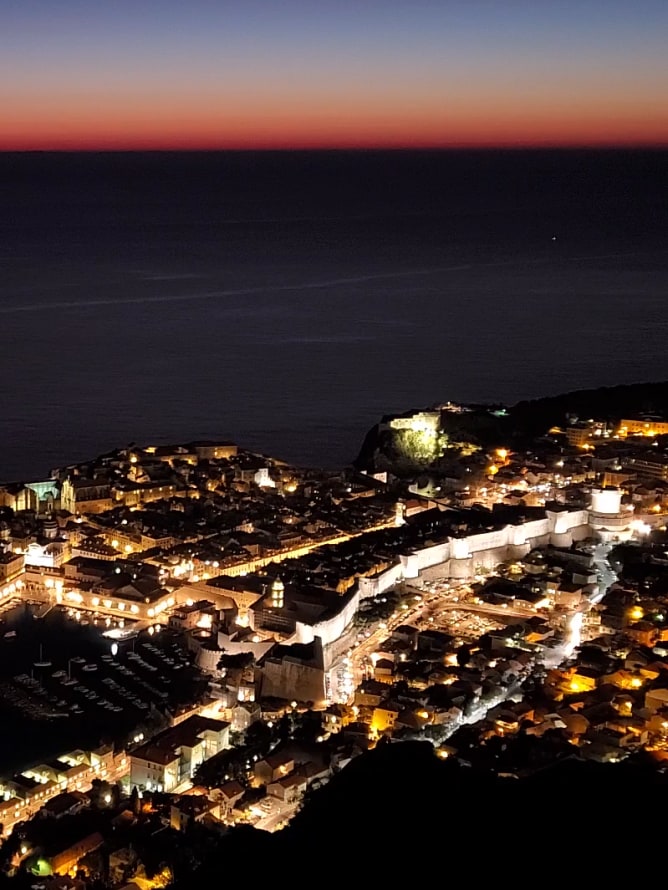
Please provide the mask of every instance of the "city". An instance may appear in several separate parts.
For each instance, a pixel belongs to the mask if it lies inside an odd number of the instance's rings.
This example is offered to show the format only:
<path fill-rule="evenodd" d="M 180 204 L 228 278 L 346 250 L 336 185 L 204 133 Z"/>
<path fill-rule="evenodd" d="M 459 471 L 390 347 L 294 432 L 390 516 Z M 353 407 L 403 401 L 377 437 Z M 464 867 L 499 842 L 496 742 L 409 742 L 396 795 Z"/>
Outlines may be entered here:
<path fill-rule="evenodd" d="M 232 884 L 401 888 L 430 883 L 611 885 L 661 879 L 663 789 L 668 787 L 668 379 L 665 350 L 668 273 L 668 3 L 664 0 L 563 2 L 180 0 L 12 0 L 2 4 L 0 156 L 0 881 L 13 890 L 221 890 Z"/>
<path fill-rule="evenodd" d="M 175 876 L 165 844 L 200 863 L 208 844 L 241 826 L 278 834 L 313 796 L 363 753 L 388 743 L 428 742 L 438 757 L 501 776 L 524 777 L 565 760 L 615 764 L 642 753 L 660 767 L 668 752 L 668 537 L 668 423 L 655 417 L 571 420 L 551 427 L 522 450 L 479 441 L 453 442 L 444 431 L 449 416 L 470 410 L 450 403 L 438 410 L 404 415 L 392 426 L 402 450 L 398 474 L 385 464 L 336 472 L 302 469 L 224 442 L 126 448 L 53 471 L 49 480 L 0 486 L 0 708 L 16 731 L 3 744 L 0 861 L 5 872 L 120 887 L 131 878 L 142 890 L 168 884 Z"/>

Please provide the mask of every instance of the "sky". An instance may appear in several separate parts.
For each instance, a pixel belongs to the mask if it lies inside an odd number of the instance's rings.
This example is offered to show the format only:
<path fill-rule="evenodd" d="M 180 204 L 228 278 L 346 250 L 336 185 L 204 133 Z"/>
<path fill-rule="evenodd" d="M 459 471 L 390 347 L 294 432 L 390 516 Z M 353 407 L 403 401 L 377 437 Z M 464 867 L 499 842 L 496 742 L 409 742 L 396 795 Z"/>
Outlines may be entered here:
<path fill-rule="evenodd" d="M 668 1 L 660 0 L 235 0 L 0 0 L 0 150 L 344 148 L 546 146 L 668 146 Z"/>

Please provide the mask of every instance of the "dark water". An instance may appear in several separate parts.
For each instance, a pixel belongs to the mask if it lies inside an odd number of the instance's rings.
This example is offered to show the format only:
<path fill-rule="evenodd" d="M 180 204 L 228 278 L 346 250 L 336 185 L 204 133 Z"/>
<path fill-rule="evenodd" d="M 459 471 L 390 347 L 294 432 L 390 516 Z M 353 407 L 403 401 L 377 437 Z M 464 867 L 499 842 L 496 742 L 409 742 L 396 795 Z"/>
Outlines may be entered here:
<path fill-rule="evenodd" d="M 514 400 L 576 388 L 668 377 L 666 342 L 668 275 L 667 152 L 509 152 L 505 153 L 392 153 L 77 155 L 0 155 L 0 478 L 35 477 L 53 466 L 125 444 L 218 436 L 300 462 L 334 465 L 352 460 L 367 429 L 381 414 L 444 400 Z"/>

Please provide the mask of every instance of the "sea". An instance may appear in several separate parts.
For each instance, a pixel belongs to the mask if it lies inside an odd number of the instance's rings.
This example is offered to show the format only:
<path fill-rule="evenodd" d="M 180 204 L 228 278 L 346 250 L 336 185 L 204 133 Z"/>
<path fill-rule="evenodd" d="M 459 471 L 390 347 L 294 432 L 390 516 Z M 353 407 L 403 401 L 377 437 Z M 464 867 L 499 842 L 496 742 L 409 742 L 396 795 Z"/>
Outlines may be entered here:
<path fill-rule="evenodd" d="M 668 378 L 668 151 L 487 151 L 115 153 L 0 154 L 0 480 L 44 479 L 50 469 L 131 443 L 152 444 L 199 439 L 223 439 L 300 464 L 333 467 L 352 462 L 368 429 L 383 415 L 447 401 L 514 401 L 576 389 Z"/>

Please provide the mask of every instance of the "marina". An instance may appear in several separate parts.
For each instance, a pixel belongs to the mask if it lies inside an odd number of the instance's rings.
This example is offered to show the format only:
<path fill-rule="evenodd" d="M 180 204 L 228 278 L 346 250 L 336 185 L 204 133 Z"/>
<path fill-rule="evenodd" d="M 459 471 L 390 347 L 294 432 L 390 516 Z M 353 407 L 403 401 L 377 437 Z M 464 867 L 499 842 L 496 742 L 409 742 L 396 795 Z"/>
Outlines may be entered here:
<path fill-rule="evenodd" d="M 168 629 L 124 633 L 108 638 L 106 623 L 84 625 L 69 615 L 65 607 L 56 607 L 43 617 L 37 617 L 40 606 L 21 604 L 4 613 L 3 633 L 0 637 L 0 718 L 11 722 L 14 730 L 11 742 L 0 742 L 1 756 L 5 772 L 23 768 L 31 762 L 72 746 L 77 739 L 80 746 L 110 743 L 122 748 L 140 733 L 154 731 L 169 721 L 171 713 L 205 693 L 206 682 L 177 635 Z"/>

